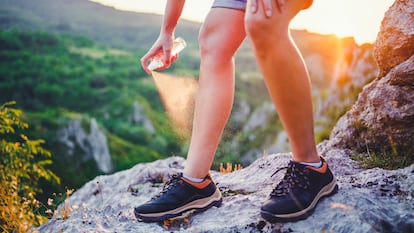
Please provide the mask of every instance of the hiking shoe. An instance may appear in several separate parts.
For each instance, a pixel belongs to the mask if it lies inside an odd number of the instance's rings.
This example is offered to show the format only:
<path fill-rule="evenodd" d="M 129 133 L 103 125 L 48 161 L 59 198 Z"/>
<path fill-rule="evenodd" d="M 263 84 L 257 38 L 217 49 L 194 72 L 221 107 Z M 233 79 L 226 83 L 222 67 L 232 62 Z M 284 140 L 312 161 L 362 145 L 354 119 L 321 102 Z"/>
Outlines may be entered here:
<path fill-rule="evenodd" d="M 222 202 L 222 197 L 220 192 L 213 181 L 210 175 L 206 176 L 203 182 L 197 183 L 192 182 L 184 178 L 181 173 L 175 174 L 165 184 L 162 191 L 156 196 L 146 203 L 135 208 L 134 211 L 136 218 L 145 222 L 156 222 L 180 216 L 186 212 L 191 211 L 200 212 L 214 206 L 219 207 Z"/>
<path fill-rule="evenodd" d="M 297 162 L 290 161 L 285 175 L 281 182 L 276 186 L 261 207 L 261 216 L 270 223 L 279 222 L 294 221 L 307 218 L 313 211 L 317 203 L 322 197 L 335 194 L 338 189 L 335 178 L 329 168 L 325 160 L 321 156 L 322 166 L 318 168 L 301 164 Z"/>

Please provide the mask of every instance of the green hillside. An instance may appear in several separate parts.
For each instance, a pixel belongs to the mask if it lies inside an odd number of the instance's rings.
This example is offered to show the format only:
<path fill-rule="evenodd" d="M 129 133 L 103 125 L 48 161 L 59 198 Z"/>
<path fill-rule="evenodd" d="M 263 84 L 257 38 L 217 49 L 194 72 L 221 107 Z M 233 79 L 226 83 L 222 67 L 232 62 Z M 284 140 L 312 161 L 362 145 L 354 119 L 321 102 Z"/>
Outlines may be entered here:
<path fill-rule="evenodd" d="M 162 16 L 151 14 L 139 14 L 131 12 L 118 11 L 118 10 L 85 0 L 38 0 L 34 1 L 26 0 L 0 0 L 0 27 L 6 30 L 11 29 L 18 29 L 36 31 L 44 31 L 62 33 L 67 33 L 85 36 L 99 43 L 109 45 L 112 47 L 132 49 L 147 49 L 158 34 Z M 182 21 L 177 33 L 189 40 L 194 41 L 197 36 L 199 24 L 188 21 Z"/>
<path fill-rule="evenodd" d="M 70 187 L 77 187 L 99 174 L 93 161 L 86 161 L 82 162 L 81 153 L 75 153 L 75 157 L 68 157 L 64 147 L 56 139 L 56 132 L 61 128 L 66 126 L 71 119 L 81 119 L 87 132 L 91 117 L 95 118 L 106 133 L 115 169 L 120 170 L 128 168 L 140 162 L 151 161 L 169 156 L 173 153 L 179 153 L 183 143 L 171 129 L 158 95 L 157 91 L 152 81 L 142 70 L 137 68 L 136 55 L 122 50 L 117 50 L 99 46 L 84 37 L 60 36 L 35 32 L 0 31 L 0 102 L 17 101 L 17 107 L 23 109 L 30 124 L 34 127 L 29 135 L 34 138 L 44 138 L 47 142 L 46 147 L 51 150 L 55 160 L 54 171 L 61 177 L 64 185 Z M 145 113 L 151 120 L 157 132 L 163 132 L 156 135 L 141 125 L 135 124 L 129 120 L 133 114 L 132 104 L 137 101 L 144 107 Z"/>
<path fill-rule="evenodd" d="M 38 0 L 34 1 L 20 0 L 0 0 L 0 102 L 15 100 L 17 108 L 21 108 L 31 126 L 30 136 L 34 138 L 44 138 L 48 143 L 44 146 L 52 152 L 54 163 L 52 168 L 62 179 L 62 187 L 45 187 L 51 192 L 62 190 L 66 187 L 77 188 L 97 175 L 101 174 L 92 158 L 84 159 L 85 152 L 76 147 L 74 156 L 69 156 L 67 147 L 56 138 L 58 131 L 67 126 L 73 120 L 80 120 L 87 133 L 91 118 L 96 119 L 100 127 L 105 133 L 115 171 L 126 169 L 138 163 L 164 158 L 173 154 L 181 155 L 185 154 L 186 142 L 179 138 L 172 129 L 152 79 L 140 68 L 139 59 L 157 37 L 162 17 L 157 15 L 123 12 L 84 0 Z M 183 20 L 177 33 L 189 42 L 186 51 L 168 72 L 180 72 L 189 75 L 197 75 L 199 62 L 196 42 L 199 24 Z M 143 107 L 145 115 L 153 124 L 156 132 L 151 132 L 143 126 L 132 121 L 135 102 Z"/>

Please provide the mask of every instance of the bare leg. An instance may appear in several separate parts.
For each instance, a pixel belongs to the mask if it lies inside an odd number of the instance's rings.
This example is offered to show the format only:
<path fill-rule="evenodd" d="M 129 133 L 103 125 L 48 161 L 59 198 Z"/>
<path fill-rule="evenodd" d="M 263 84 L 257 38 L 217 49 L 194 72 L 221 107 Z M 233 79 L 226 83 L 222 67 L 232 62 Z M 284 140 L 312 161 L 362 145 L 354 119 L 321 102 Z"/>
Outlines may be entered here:
<path fill-rule="evenodd" d="M 192 137 L 184 170 L 185 175 L 196 178 L 204 178 L 209 171 L 221 136 L 230 114 L 233 102 L 234 94 L 234 55 L 245 37 L 244 24 L 244 12 L 236 10 L 221 8 L 212 8 L 206 19 L 200 32 L 199 39 L 201 58 L 199 85 L 196 101 L 193 123 Z"/>
<path fill-rule="evenodd" d="M 246 29 L 249 38 L 252 43 L 258 64 L 264 77 L 270 95 L 277 109 L 279 116 L 288 135 L 292 147 L 293 159 L 299 162 L 319 162 L 320 160 L 316 150 L 313 125 L 313 117 L 309 77 L 306 67 L 299 52 L 290 36 L 289 29 L 289 24 L 291 20 L 300 10 L 309 6 L 313 0 L 290 0 L 286 2 L 282 12 L 278 11 L 274 0 L 273 2 L 273 16 L 269 18 L 264 17 L 262 1 L 258 1 L 258 13 L 252 14 L 248 4 L 245 21 Z"/>

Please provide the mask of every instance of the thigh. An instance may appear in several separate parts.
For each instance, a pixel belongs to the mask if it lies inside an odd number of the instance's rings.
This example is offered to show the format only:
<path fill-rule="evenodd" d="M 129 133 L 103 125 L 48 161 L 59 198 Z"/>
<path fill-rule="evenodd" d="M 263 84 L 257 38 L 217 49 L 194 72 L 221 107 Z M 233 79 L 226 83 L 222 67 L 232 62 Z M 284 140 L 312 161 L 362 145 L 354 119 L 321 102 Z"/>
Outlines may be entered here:
<path fill-rule="evenodd" d="M 258 24 L 262 24 L 261 26 L 268 24 L 268 26 L 278 27 L 283 28 L 287 28 L 290 22 L 300 11 L 309 7 L 312 5 L 313 0 L 286 0 L 285 4 L 281 12 L 276 5 L 276 0 L 271 0 L 273 11 L 271 18 L 265 16 L 263 4 L 263 0 L 247 0 L 246 15 L 246 24 L 252 21 Z M 252 13 L 250 7 L 252 1 L 257 1 L 257 5 L 258 9 L 256 13 Z"/>
<path fill-rule="evenodd" d="M 244 11 L 240 10 L 226 8 L 216 7 L 211 9 L 204 22 L 200 30 L 199 39 L 200 46 L 201 52 L 213 53 L 217 53 L 222 57 L 232 57 L 239 47 L 242 42 L 246 36 L 244 25 Z"/>

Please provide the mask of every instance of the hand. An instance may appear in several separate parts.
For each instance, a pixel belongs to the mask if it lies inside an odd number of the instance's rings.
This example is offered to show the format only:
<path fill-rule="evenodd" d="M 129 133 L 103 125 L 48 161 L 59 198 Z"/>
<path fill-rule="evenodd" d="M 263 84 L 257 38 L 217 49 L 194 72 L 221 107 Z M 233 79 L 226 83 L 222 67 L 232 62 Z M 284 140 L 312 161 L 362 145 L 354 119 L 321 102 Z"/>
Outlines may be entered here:
<path fill-rule="evenodd" d="M 158 56 L 163 56 L 163 61 L 164 65 L 163 66 L 158 68 L 157 70 L 160 70 L 167 69 L 171 64 L 173 62 L 178 58 L 178 55 L 172 56 L 171 57 L 171 52 L 173 45 L 173 39 L 174 39 L 172 35 L 160 35 L 156 41 L 147 53 L 140 59 L 141 63 L 142 66 L 146 73 L 151 74 L 151 70 L 148 69 L 148 63 L 152 60 Z"/>
<path fill-rule="evenodd" d="M 250 5 L 252 12 L 252 13 L 256 13 L 258 10 L 258 1 L 262 1 L 264 8 L 264 10 L 266 17 L 271 17 L 273 12 L 272 5 L 272 1 L 276 1 L 276 5 L 279 11 L 282 12 L 285 4 L 286 0 L 251 0 L 250 3 L 252 5 Z"/>

